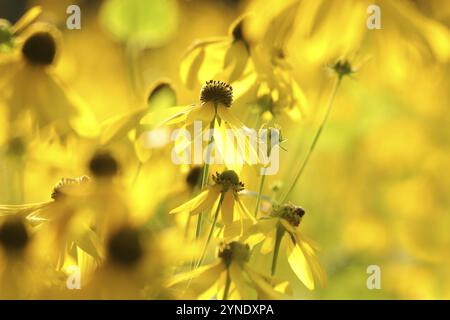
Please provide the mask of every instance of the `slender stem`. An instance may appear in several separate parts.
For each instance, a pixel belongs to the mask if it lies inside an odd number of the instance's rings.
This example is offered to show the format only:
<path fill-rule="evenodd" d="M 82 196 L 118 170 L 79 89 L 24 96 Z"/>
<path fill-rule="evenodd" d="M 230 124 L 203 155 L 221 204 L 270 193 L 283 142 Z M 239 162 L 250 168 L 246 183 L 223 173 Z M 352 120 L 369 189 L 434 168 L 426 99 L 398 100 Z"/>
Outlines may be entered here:
<path fill-rule="evenodd" d="M 223 191 L 220 196 L 219 202 L 216 209 L 211 226 L 208 235 L 205 245 L 200 258 L 197 264 L 197 268 L 198 267 L 202 264 L 206 254 L 207 249 L 213 234 L 218 217 L 224 198 L 225 194 Z"/>
<path fill-rule="evenodd" d="M 226 279 L 224 291 L 223 298 L 223 300 L 228 300 L 229 291 L 231 283 L 231 280 L 229 271 L 227 268 L 226 275 Z"/>
<path fill-rule="evenodd" d="M 134 176 L 132 181 L 132 185 L 130 186 L 134 187 L 137 181 L 142 169 L 143 164 L 140 160 L 137 168 L 136 171 L 136 172 Z"/>
<path fill-rule="evenodd" d="M 187 241 L 189 234 L 189 230 L 191 222 L 191 218 L 192 218 L 191 214 L 189 213 L 187 218 L 185 228 L 184 237 Z"/>
<path fill-rule="evenodd" d="M 309 161 L 311 155 L 314 150 L 320 136 L 326 123 L 333 105 L 337 92 L 341 82 L 341 77 L 337 77 L 335 82 L 329 99 L 324 117 L 315 135 L 308 151 L 290 187 L 284 196 L 282 197 L 280 202 L 284 202 L 288 197 L 294 189 L 298 181 L 305 169 Z"/>
<path fill-rule="evenodd" d="M 278 256 L 282 238 L 284 233 L 284 229 L 279 223 L 277 226 L 275 240 L 273 258 L 272 257 L 271 275 L 274 276 L 275 274 Z"/>
<path fill-rule="evenodd" d="M 255 210 L 254 214 L 256 219 L 258 214 L 260 207 L 261 200 L 263 188 L 264 186 L 266 174 L 266 167 L 264 167 L 263 170 L 260 180 L 259 188 L 257 198 Z"/>
<path fill-rule="evenodd" d="M 201 185 L 201 192 L 206 186 L 208 181 L 209 169 L 209 165 L 211 153 L 212 144 L 214 139 L 212 132 L 211 135 L 210 139 L 208 143 L 207 158 L 204 165 L 203 169 Z M 199 239 L 201 232 L 201 231 L 203 212 L 200 212 L 198 215 L 196 231 L 196 239 Z M 214 117 L 211 122 L 210 125 L 210 131 L 214 129 L 215 119 L 217 117 Z"/>

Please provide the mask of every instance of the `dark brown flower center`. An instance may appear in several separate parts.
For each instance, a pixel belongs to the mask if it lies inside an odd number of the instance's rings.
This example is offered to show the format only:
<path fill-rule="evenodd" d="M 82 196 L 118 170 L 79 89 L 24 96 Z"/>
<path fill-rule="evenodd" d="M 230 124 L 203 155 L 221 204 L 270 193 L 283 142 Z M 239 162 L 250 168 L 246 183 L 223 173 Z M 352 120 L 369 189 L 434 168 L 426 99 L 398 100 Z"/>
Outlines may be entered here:
<path fill-rule="evenodd" d="M 0 228 L 0 242 L 3 246 L 8 252 L 19 252 L 23 250 L 26 246 L 29 240 L 29 236 L 26 228 L 24 224 L 21 220 L 14 220 L 12 221 L 8 221 L 3 224 Z"/>
<path fill-rule="evenodd" d="M 110 260 L 114 263 L 121 266 L 134 266 L 141 258 L 143 254 L 143 250 L 142 245 L 140 239 L 138 230 L 130 228 L 124 228 L 119 231 L 111 237 L 108 243 L 108 252 Z"/>
<path fill-rule="evenodd" d="M 22 48 L 22 52 L 24 56 L 28 62 L 34 65 L 46 66 L 52 64 L 54 60 L 56 53 L 56 43 L 54 37 L 50 33 L 46 32 L 38 32 L 31 35 L 25 42 Z"/>
<path fill-rule="evenodd" d="M 92 158 L 89 163 L 89 168 L 92 174 L 96 177 L 111 177 L 117 174 L 119 170 L 119 165 L 115 158 L 108 152 L 97 152 Z"/>
<path fill-rule="evenodd" d="M 247 262 L 250 257 L 250 249 L 248 244 L 244 244 L 236 241 L 232 241 L 234 242 L 220 244 L 221 245 L 219 249 L 218 257 L 224 260 L 225 264 L 228 266 L 232 261 Z"/>
<path fill-rule="evenodd" d="M 233 100 L 233 91 L 232 86 L 228 84 L 220 81 L 211 80 L 206 82 L 203 86 L 201 90 L 200 99 L 202 103 L 208 103 L 221 104 L 227 107 L 231 107 Z"/>

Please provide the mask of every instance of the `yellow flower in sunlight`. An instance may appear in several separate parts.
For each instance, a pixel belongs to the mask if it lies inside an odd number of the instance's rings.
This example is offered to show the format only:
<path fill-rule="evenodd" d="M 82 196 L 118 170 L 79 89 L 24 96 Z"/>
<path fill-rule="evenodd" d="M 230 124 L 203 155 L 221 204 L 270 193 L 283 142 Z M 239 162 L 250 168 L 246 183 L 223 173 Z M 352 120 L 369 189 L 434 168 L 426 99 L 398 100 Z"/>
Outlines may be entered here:
<path fill-rule="evenodd" d="M 169 141 L 169 132 L 167 128 L 155 128 L 152 126 L 147 126 L 140 124 L 141 121 L 147 113 L 152 112 L 153 114 L 161 112 L 163 115 L 167 109 L 176 105 L 176 93 L 170 82 L 163 80 L 157 82 L 150 88 L 149 92 L 145 98 L 144 106 L 125 114 L 118 115 L 108 119 L 102 123 L 102 132 L 100 136 L 101 144 L 108 145 L 127 137 L 133 142 L 136 154 L 141 162 L 146 162 L 150 156 L 150 152 L 152 148 L 159 148 L 165 146 Z"/>
<path fill-rule="evenodd" d="M 62 178 L 54 188 L 51 196 L 51 200 L 43 202 L 18 205 L 0 205 L 0 217 L 16 217 L 24 219 L 28 224 L 36 227 L 41 233 L 49 237 L 50 241 L 55 249 L 56 269 L 62 268 L 66 255 L 72 250 L 74 245 L 80 248 L 98 261 L 102 258 L 99 249 L 99 242 L 98 237 L 94 231 L 89 228 L 85 223 L 80 223 L 78 216 L 88 192 L 88 177 L 83 176 L 78 178 Z"/>
<path fill-rule="evenodd" d="M 31 228 L 24 223 L 23 219 L 16 217 L 0 217 L 0 260 L 2 263 L 0 266 L 0 299 L 27 299 L 35 297 L 44 282 L 50 280 L 35 276 L 40 273 L 41 271 L 37 259 L 40 248 L 35 245 L 32 233 Z"/>
<path fill-rule="evenodd" d="M 175 148 L 177 152 L 185 152 L 188 147 L 194 142 L 203 137 L 208 136 L 211 144 L 207 147 L 212 148 L 212 142 L 215 142 L 216 149 L 220 154 L 227 166 L 239 170 L 243 162 L 254 164 L 258 161 L 258 153 L 255 146 L 257 138 L 250 129 L 245 126 L 233 113 L 231 109 L 233 101 L 233 90 L 232 86 L 224 82 L 213 80 L 209 80 L 202 88 L 200 94 L 200 104 L 178 107 L 167 108 L 165 113 L 152 113 L 148 114 L 142 119 L 141 124 L 147 125 L 164 124 L 168 125 L 181 124 L 184 128 L 197 122 L 201 122 L 201 130 L 194 131 L 194 136 L 188 140 L 181 134 L 180 140 L 176 140 Z M 233 135 L 228 134 L 226 130 L 231 130 Z M 233 150 L 228 150 L 229 146 L 233 146 Z M 234 157 L 236 150 L 238 157 Z M 236 140 L 238 146 L 234 146 Z M 213 133 L 209 131 L 215 129 Z M 230 158 L 230 154 L 234 155 Z"/>
<path fill-rule="evenodd" d="M 301 88 L 293 75 L 294 70 L 288 59 L 286 46 L 296 20 L 296 12 L 299 2 L 295 2 L 283 10 L 276 16 L 272 20 L 264 37 L 260 41 L 253 45 L 251 53 L 252 69 L 236 86 L 239 92 L 236 98 L 236 105 L 242 105 L 249 104 L 256 107 L 256 111 L 258 115 L 270 119 L 275 116 L 279 116 L 285 114 L 293 120 L 299 120 L 304 113 L 308 105 L 307 100 Z"/>
<path fill-rule="evenodd" d="M 163 287 L 163 275 L 165 260 L 165 254 L 157 244 L 155 238 L 151 235 L 134 227 L 125 225 L 116 230 L 108 239 L 106 246 L 106 259 L 104 264 L 94 273 L 84 289 L 86 298 L 95 299 L 165 299 L 168 295 Z"/>
<path fill-rule="evenodd" d="M 216 173 L 213 177 L 214 184 L 209 186 L 197 196 L 193 199 L 170 211 L 171 214 L 186 212 L 189 212 L 192 216 L 204 212 L 211 212 L 213 215 L 213 225 L 215 224 L 220 212 L 221 214 L 221 220 L 225 226 L 225 228 L 233 223 L 237 218 L 240 222 L 245 218 L 252 220 L 254 219 L 239 197 L 239 193 L 244 189 L 244 185 L 239 179 L 238 175 L 233 170 L 227 170 L 220 173 L 222 174 Z"/>
<path fill-rule="evenodd" d="M 243 33 L 243 25 L 245 22 L 246 17 L 240 17 L 231 25 L 228 36 L 224 37 L 218 37 L 195 41 L 185 54 L 181 62 L 180 67 L 181 78 L 185 86 L 192 89 L 200 82 L 213 78 L 219 78 L 226 79 L 230 84 L 241 78 L 246 68 L 250 53 L 250 45 L 246 40 Z M 218 58 L 219 62 L 214 60 Z M 215 61 L 209 61 L 210 59 Z"/>
<path fill-rule="evenodd" d="M 11 123 L 10 134 L 20 129 L 25 123 L 30 122 L 30 128 L 37 127 L 40 131 L 50 133 L 55 132 L 60 137 L 65 138 L 69 133 L 87 137 L 97 136 L 98 131 L 96 119 L 84 102 L 64 84 L 53 71 L 54 65 L 57 59 L 60 42 L 60 35 L 55 28 L 47 24 L 36 23 L 27 31 L 19 50 L 15 50 L 8 54 L 0 57 L 0 69 L 3 76 L 0 82 L 0 103 L 7 105 L 8 118 Z"/>
<path fill-rule="evenodd" d="M 261 253 L 266 254 L 273 251 L 272 270 L 272 274 L 275 274 L 276 266 L 280 248 L 286 248 L 286 257 L 291 268 L 296 275 L 305 286 L 312 291 L 315 287 L 316 279 L 323 285 L 326 279 L 326 275 L 316 256 L 314 247 L 310 244 L 300 232 L 298 227 L 305 212 L 302 208 L 290 204 L 280 205 L 281 206 L 274 205 L 270 216 L 262 218 L 255 225 L 250 226 L 245 237 L 250 243 L 254 244 L 262 242 Z"/>
<path fill-rule="evenodd" d="M 234 241 L 220 246 L 218 256 L 220 260 L 210 265 L 203 266 L 193 271 L 175 275 L 166 285 L 177 292 L 180 291 L 181 298 L 191 297 L 191 295 L 200 299 L 209 299 L 213 298 L 226 300 L 229 299 L 267 299 L 284 300 L 288 298 L 281 290 L 286 289 L 286 283 L 279 283 L 276 288 L 280 291 L 275 290 L 272 284 L 271 280 L 249 267 L 247 263 L 250 257 L 250 249 L 248 245 Z"/>

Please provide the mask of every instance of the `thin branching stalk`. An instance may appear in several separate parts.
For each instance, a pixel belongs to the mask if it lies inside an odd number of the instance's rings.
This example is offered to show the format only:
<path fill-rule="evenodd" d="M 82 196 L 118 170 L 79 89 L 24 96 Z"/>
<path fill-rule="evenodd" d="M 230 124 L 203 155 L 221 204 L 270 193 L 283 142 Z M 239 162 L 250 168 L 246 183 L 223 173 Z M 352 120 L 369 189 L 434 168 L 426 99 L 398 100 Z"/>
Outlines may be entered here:
<path fill-rule="evenodd" d="M 342 77 L 337 77 L 332 90 L 326 109 L 324 117 L 315 135 L 308 151 L 303 161 L 300 166 L 300 168 L 287 192 L 281 197 L 280 202 L 284 202 L 289 196 L 294 189 L 296 185 L 304 171 L 309 161 L 310 157 L 316 146 L 330 113 L 339 87 L 341 82 Z"/>
<path fill-rule="evenodd" d="M 256 219 L 257 216 L 260 208 L 261 199 L 265 181 L 266 171 L 266 167 L 265 167 L 262 169 L 263 171 L 261 175 L 259 187 L 254 214 Z"/>
<path fill-rule="evenodd" d="M 202 264 L 206 254 L 207 249 L 211 240 L 215 227 L 218 217 L 224 198 L 226 192 L 222 192 L 220 196 L 220 197 L 213 219 L 208 235 L 205 245 L 200 258 L 197 264 L 197 268 L 198 267 Z"/>
<path fill-rule="evenodd" d="M 228 300 L 229 292 L 231 284 L 231 279 L 229 270 L 227 268 L 226 275 L 226 279 L 224 291 L 223 298 L 223 300 Z"/>
<path fill-rule="evenodd" d="M 201 186 L 200 193 L 206 186 L 208 181 L 209 169 L 209 165 L 211 153 L 212 145 L 214 138 L 211 130 L 214 130 L 215 121 L 216 117 L 214 117 L 211 122 L 209 127 L 211 134 L 211 136 L 208 143 L 208 147 L 205 164 L 203 168 L 202 178 L 201 182 Z M 196 239 L 199 239 L 201 232 L 202 222 L 203 212 L 200 212 L 198 215 L 196 230 Z"/>

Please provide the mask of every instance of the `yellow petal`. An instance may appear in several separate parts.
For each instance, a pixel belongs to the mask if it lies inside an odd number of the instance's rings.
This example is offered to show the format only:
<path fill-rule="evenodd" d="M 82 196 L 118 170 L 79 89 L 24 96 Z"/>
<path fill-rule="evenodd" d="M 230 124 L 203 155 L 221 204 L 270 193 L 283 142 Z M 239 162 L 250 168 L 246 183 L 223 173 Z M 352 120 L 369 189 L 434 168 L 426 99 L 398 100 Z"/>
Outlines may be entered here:
<path fill-rule="evenodd" d="M 100 138 L 100 144 L 106 144 L 111 143 L 119 139 L 126 137 L 127 133 L 138 126 L 141 119 L 144 115 L 147 110 L 145 109 L 140 109 L 128 113 L 123 115 L 119 115 L 111 118 L 105 121 L 102 125 L 103 129 Z"/>
<path fill-rule="evenodd" d="M 247 164 L 256 164 L 259 159 L 257 149 L 257 140 L 258 138 L 255 132 L 247 127 L 238 119 L 225 107 L 218 107 L 218 116 L 226 122 L 229 126 L 232 131 L 237 142 L 237 151 Z"/>
<path fill-rule="evenodd" d="M 20 33 L 22 31 L 34 22 L 40 16 L 42 12 L 42 8 L 39 6 L 34 6 L 27 11 L 12 27 L 12 30 L 14 34 Z"/>
<path fill-rule="evenodd" d="M 246 273 L 245 275 L 244 271 L 237 262 L 231 262 L 229 269 L 231 281 L 233 282 L 239 294 L 240 298 L 244 300 L 248 300 L 252 298 L 252 294 L 254 291 L 249 280 L 249 279 L 246 278 Z"/>
<path fill-rule="evenodd" d="M 273 230 L 267 235 L 261 247 L 261 253 L 263 254 L 267 254 L 273 251 L 274 250 L 275 240 L 276 230 Z"/>
<path fill-rule="evenodd" d="M 312 272 L 310 266 L 306 257 L 300 246 L 296 244 L 289 233 L 287 233 L 283 240 L 285 241 L 287 251 L 288 261 L 292 269 L 296 275 L 309 290 L 313 290 L 315 286 Z"/>
<path fill-rule="evenodd" d="M 249 56 L 248 50 L 246 44 L 242 41 L 236 41 L 232 43 L 225 56 L 224 63 L 224 69 L 230 68 L 230 74 L 228 79 L 229 83 L 231 83 L 239 79 L 242 75 L 246 67 Z"/>
<path fill-rule="evenodd" d="M 188 106 L 176 106 L 159 110 L 156 112 L 152 112 L 148 113 L 141 119 L 140 124 L 146 125 L 150 125 L 156 127 L 163 125 L 167 125 L 174 124 L 181 122 L 185 120 L 189 112 L 198 107 L 194 105 L 190 105 Z"/>
<path fill-rule="evenodd" d="M 267 279 L 257 272 L 253 270 L 248 266 L 243 266 L 246 273 L 253 283 L 255 288 L 258 293 L 258 298 L 264 300 L 270 299 L 271 300 L 285 300 L 289 297 L 275 290 L 272 286 Z"/>
<path fill-rule="evenodd" d="M 234 217 L 234 201 L 235 203 L 233 192 L 229 191 L 225 193 L 221 208 L 221 213 L 222 221 L 225 225 L 229 225 L 233 223 Z"/>
<path fill-rule="evenodd" d="M 203 204 L 210 195 L 210 190 L 205 190 L 193 199 L 192 199 L 176 208 L 171 210 L 169 213 L 172 214 L 184 212 L 190 212 L 194 210 Z"/>
<path fill-rule="evenodd" d="M 2 216 L 15 215 L 22 217 L 26 217 L 28 215 L 36 213 L 40 210 L 45 208 L 52 204 L 55 201 L 51 200 L 45 202 L 28 204 L 18 205 L 0 205 L 0 217 Z"/>
<path fill-rule="evenodd" d="M 202 266 L 194 270 L 172 276 L 170 281 L 167 283 L 167 287 L 180 287 L 189 284 L 189 289 L 196 293 L 200 294 L 208 290 L 218 279 L 221 274 L 225 271 L 225 265 L 220 261 L 211 265 Z"/>
<path fill-rule="evenodd" d="M 181 62 L 180 67 L 180 76 L 183 83 L 186 87 L 192 90 L 198 83 L 198 74 L 201 66 L 205 58 L 205 51 L 203 47 L 197 47 L 186 55 Z"/>

